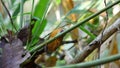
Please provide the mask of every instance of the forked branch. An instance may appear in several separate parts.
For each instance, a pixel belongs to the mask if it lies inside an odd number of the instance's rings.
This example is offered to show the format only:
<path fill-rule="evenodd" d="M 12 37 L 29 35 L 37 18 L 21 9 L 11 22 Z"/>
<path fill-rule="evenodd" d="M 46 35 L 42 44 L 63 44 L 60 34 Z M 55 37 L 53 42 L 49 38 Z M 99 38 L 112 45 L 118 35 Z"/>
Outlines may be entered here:
<path fill-rule="evenodd" d="M 72 62 L 68 62 L 68 64 L 73 64 L 81 62 L 92 52 L 96 49 L 96 48 L 101 46 L 100 43 L 100 41 L 102 45 L 110 36 L 111 36 L 120 29 L 120 18 L 119 18 L 114 22 L 115 23 L 111 25 L 111 26 L 104 30 L 103 34 L 103 38 L 101 39 L 102 32 L 99 36 L 96 36 L 98 37 L 94 40 L 87 46 L 82 50 L 84 51 L 80 53 L 82 54 L 76 55 L 78 56 L 74 59 L 70 61 Z"/>

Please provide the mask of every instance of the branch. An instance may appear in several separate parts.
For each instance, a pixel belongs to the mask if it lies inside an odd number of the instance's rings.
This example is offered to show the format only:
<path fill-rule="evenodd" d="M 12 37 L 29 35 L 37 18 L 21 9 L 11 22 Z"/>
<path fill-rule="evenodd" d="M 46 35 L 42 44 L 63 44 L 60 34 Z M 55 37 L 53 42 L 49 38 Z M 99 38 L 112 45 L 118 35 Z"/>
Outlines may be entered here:
<path fill-rule="evenodd" d="M 69 64 L 73 64 L 81 62 L 93 51 L 98 47 L 102 46 L 100 45 L 100 41 L 102 45 L 111 35 L 112 35 L 117 31 L 119 30 L 120 26 L 120 18 L 118 18 L 117 21 L 113 22 L 115 23 L 109 27 L 108 28 L 104 30 L 103 34 L 103 38 L 101 39 L 102 32 L 99 36 L 96 36 L 98 37 L 94 40 L 87 46 L 82 50 L 84 51 L 80 53 L 82 54 L 76 55 L 78 56 L 74 58 L 76 59 L 70 60 L 72 61 L 67 63 Z"/>
<path fill-rule="evenodd" d="M 73 64 L 64 66 L 55 67 L 56 68 L 90 68 L 90 67 L 99 65 L 107 63 L 118 60 L 120 59 L 120 54 L 116 54 L 118 55 L 115 55 L 101 59 L 98 59 L 93 61 L 81 63 L 77 64 Z M 54 68 L 54 67 L 53 67 L 53 68 Z"/>
<path fill-rule="evenodd" d="M 114 3 L 110 5 L 98 12 L 92 15 L 80 22 L 79 22 L 70 28 L 62 32 L 53 38 L 52 38 L 48 40 L 47 40 L 41 44 L 37 46 L 36 46 L 29 51 L 32 52 L 33 52 L 38 50 L 45 46 L 47 44 L 53 41 L 57 38 L 63 35 L 64 35 L 69 32 L 78 27 L 84 23 L 97 16 L 103 12 L 109 9 L 115 5 L 119 3 L 120 3 L 120 0 L 119 0 Z"/>

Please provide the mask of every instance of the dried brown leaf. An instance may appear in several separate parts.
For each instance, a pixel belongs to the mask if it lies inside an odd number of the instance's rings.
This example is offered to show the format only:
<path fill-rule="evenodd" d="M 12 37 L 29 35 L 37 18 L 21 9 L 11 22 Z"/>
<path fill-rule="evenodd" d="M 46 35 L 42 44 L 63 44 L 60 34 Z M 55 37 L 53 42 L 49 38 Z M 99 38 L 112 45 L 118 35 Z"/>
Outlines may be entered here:
<path fill-rule="evenodd" d="M 23 54 L 25 53 L 24 49 L 22 45 L 23 45 L 21 41 L 18 39 L 14 39 L 9 43 L 4 43 L 6 44 L 1 46 L 3 46 L 2 59 L 2 68 L 20 68 L 20 64 L 27 59 L 30 55 L 27 53 L 26 54 L 23 58 Z"/>

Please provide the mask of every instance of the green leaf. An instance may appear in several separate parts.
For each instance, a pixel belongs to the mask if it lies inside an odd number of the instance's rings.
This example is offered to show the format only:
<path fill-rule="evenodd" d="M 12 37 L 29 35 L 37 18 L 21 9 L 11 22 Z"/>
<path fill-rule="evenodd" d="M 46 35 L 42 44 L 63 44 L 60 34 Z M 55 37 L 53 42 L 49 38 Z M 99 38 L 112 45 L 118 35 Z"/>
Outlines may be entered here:
<path fill-rule="evenodd" d="M 33 16 L 37 18 L 37 22 L 36 22 L 32 31 L 32 35 L 35 37 L 39 37 L 40 35 L 43 31 L 46 25 L 47 21 L 48 20 L 44 20 L 46 19 L 44 18 L 46 14 L 48 8 L 49 0 L 39 0 L 39 1 L 35 8 L 34 13 L 33 15 L 35 15 Z"/>
<path fill-rule="evenodd" d="M 27 46 L 28 51 L 30 48 L 31 50 L 31 46 L 32 48 L 38 41 L 39 43 L 39 37 L 42 32 L 43 32 L 45 27 L 47 23 L 47 20 L 45 19 L 42 20 L 42 23 L 40 19 L 36 19 L 38 20 L 34 23 L 37 23 L 35 24 L 33 29 L 32 30 L 32 37 L 33 35 L 32 40 Z M 41 22 L 41 23 L 40 24 L 40 22 Z"/>
<path fill-rule="evenodd" d="M 32 33 L 34 37 L 39 37 L 40 34 L 42 33 L 47 23 L 47 20 L 45 19 L 41 22 L 41 20 L 36 21 L 34 28 L 32 29 Z M 41 22 L 41 23 L 40 22 Z"/>
<path fill-rule="evenodd" d="M 96 36 L 90 32 L 82 26 L 78 27 L 84 32 L 89 35 L 93 40 L 94 38 L 95 40 Z"/>
<path fill-rule="evenodd" d="M 56 0 L 56 4 L 59 5 L 61 2 L 61 0 Z"/>
<path fill-rule="evenodd" d="M 46 12 L 46 10 L 48 7 L 49 0 L 39 0 L 39 1 L 35 8 L 34 15 L 36 17 L 40 18 L 41 19 L 44 15 Z"/>
<path fill-rule="evenodd" d="M 11 3 L 14 4 L 14 2 L 17 0 L 11 0 Z"/>
<path fill-rule="evenodd" d="M 17 6 L 14 12 L 13 13 L 12 17 L 15 17 L 17 16 L 20 11 L 20 3 L 17 5 L 15 6 Z M 24 4 L 26 0 L 23 0 L 23 2 Z M 15 19 L 16 18 L 14 18 L 14 19 Z"/>
<path fill-rule="evenodd" d="M 0 36 L 3 36 L 5 34 L 6 30 L 6 26 L 4 24 L 4 20 L 1 13 L 0 14 Z"/>
<path fill-rule="evenodd" d="M 49 5 L 49 0 L 39 0 L 34 10 L 33 17 L 35 17 L 37 20 L 34 25 L 34 26 L 32 30 L 32 37 L 33 35 L 32 40 L 28 46 L 28 50 L 29 49 L 34 46 L 35 43 L 36 45 L 37 41 L 38 43 L 39 37 L 44 30 L 45 26 L 46 28 L 47 20 L 46 21 L 45 16 L 47 12 Z"/>

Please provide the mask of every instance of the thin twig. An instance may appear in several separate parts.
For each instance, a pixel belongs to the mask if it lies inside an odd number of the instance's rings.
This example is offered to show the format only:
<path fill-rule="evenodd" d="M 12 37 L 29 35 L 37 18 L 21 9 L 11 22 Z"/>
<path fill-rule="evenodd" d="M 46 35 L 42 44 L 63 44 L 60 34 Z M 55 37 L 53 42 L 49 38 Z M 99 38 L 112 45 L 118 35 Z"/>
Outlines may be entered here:
<path fill-rule="evenodd" d="M 105 28 L 104 26 L 103 30 L 101 34 L 102 34 L 101 37 L 101 41 L 103 37 L 103 33 L 107 26 L 108 22 L 108 11 L 106 9 L 106 13 L 105 22 Z M 106 0 L 104 0 L 105 7 L 107 7 Z"/>
<path fill-rule="evenodd" d="M 106 9 L 106 13 L 105 22 L 105 27 L 104 27 L 102 32 L 101 39 L 101 41 L 103 37 L 103 33 L 107 26 L 108 22 L 108 11 Z M 106 0 L 104 0 L 105 7 L 107 7 Z"/>
<path fill-rule="evenodd" d="M 103 33 L 107 26 L 108 22 L 108 11 L 106 9 L 105 13 L 106 13 L 105 21 L 105 25 L 101 34 L 102 34 L 101 36 L 100 45 L 103 43 L 101 43 L 103 36 L 103 34 Z M 100 59 L 100 47 L 98 47 L 98 59 Z M 104 0 L 105 7 L 107 7 L 107 5 L 106 0 Z"/>
<path fill-rule="evenodd" d="M 106 13 L 105 21 L 105 25 L 101 34 L 102 34 L 101 36 L 100 45 L 103 44 L 101 43 L 103 36 L 103 34 L 103 33 L 107 26 L 108 22 L 108 11 L 106 9 L 105 13 Z M 100 46 L 98 48 L 98 59 L 100 59 L 100 54 L 101 46 Z M 106 0 L 104 0 L 105 7 L 107 7 L 107 5 Z M 98 67 L 101 68 L 101 66 Z"/>
<path fill-rule="evenodd" d="M 3 1 L 4 0 L 1 0 L 1 2 L 5 9 L 10 19 L 12 25 L 16 31 L 17 33 L 17 30 L 14 24 L 11 16 L 9 11 Z"/>

